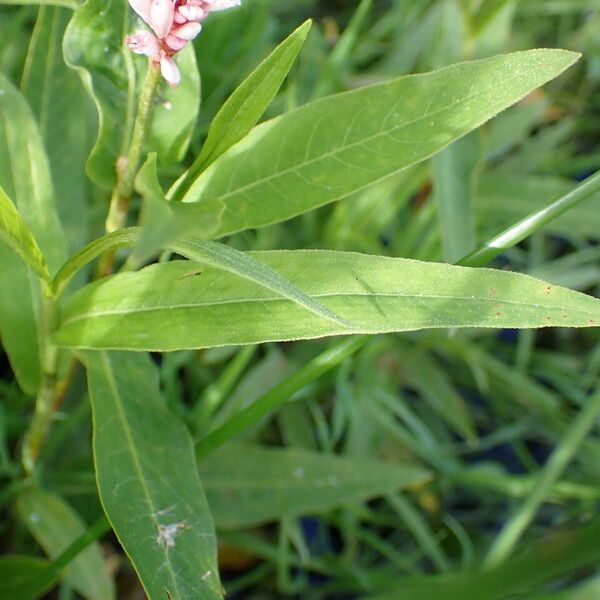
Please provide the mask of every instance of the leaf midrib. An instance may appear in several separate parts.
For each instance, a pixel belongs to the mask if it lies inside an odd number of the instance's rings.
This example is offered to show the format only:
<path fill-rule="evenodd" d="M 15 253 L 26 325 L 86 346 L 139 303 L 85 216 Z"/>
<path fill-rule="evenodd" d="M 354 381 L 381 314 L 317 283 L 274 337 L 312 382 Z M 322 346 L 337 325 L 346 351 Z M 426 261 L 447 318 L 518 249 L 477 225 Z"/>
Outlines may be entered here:
<path fill-rule="evenodd" d="M 337 155 L 350 149 L 363 145 L 379 138 L 391 135 L 411 126 L 451 109 L 455 106 L 472 100 L 498 88 L 501 84 L 497 83 L 474 94 L 466 96 L 432 112 L 424 114 L 419 117 L 394 126 L 390 128 L 376 133 L 349 144 L 345 144 L 327 152 L 318 155 L 314 157 L 256 180 L 250 183 L 213 197 L 223 201 L 269 182 L 280 177 L 300 170 L 314 163 Z M 502 85 L 507 85 L 513 80 L 523 76 L 521 74 L 514 74 L 501 82 Z M 272 122 L 268 122 L 256 128 L 272 126 Z M 484 118 L 477 121 L 480 125 L 488 119 Z M 419 162 L 428 158 L 424 156 Z M 404 168 L 400 166 L 397 170 Z M 194 200 L 187 203 L 198 201 Z"/>
<path fill-rule="evenodd" d="M 418 299 L 447 300 L 458 300 L 474 302 L 483 302 L 495 305 L 517 306 L 527 308 L 535 308 L 560 311 L 576 311 L 583 314 L 598 317 L 600 311 L 592 312 L 579 308 L 574 309 L 551 305 L 494 298 L 487 298 L 471 296 L 461 296 L 426 294 L 367 293 L 333 293 L 309 294 L 314 298 L 358 298 L 362 297 L 371 298 Z M 62 321 L 61 326 L 65 326 L 78 321 L 99 317 L 123 316 L 128 315 L 182 309 L 191 309 L 222 305 L 249 304 L 254 303 L 293 302 L 284 298 L 278 297 L 266 297 L 256 298 L 250 297 L 248 298 L 238 298 L 234 300 L 222 300 L 199 303 L 188 303 L 164 305 L 109 311 L 89 312 L 69 317 Z M 347 330 L 353 330 L 349 326 Z"/>
<path fill-rule="evenodd" d="M 152 500 L 152 496 L 144 478 L 144 470 L 142 466 L 140 458 L 136 450 L 131 430 L 128 424 L 125 412 L 117 386 L 113 376 L 109 361 L 106 352 L 101 352 L 101 360 L 106 373 L 108 383 L 114 399 L 117 410 L 117 417 L 121 422 L 127 445 L 131 455 L 133 464 L 149 511 L 148 516 L 159 532 L 160 522 L 153 516 L 159 511 Z M 172 566 L 168 550 L 165 546 L 161 546 L 169 575 L 178 593 L 176 597 L 181 597 L 181 594 L 177 578 Z M 132 563 L 142 582 L 143 580 L 133 559 Z"/>

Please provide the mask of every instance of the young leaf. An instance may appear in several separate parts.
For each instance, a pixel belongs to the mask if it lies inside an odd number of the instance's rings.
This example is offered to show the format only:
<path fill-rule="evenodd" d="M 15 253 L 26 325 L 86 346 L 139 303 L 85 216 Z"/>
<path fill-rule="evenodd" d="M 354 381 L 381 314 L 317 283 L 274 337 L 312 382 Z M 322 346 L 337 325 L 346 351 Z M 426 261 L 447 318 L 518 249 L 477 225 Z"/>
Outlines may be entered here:
<path fill-rule="evenodd" d="M 285 220 L 353 193 L 431 156 L 522 98 L 534 89 L 555 77 L 576 61 L 579 55 L 563 50 L 533 50 L 456 65 L 431 73 L 406 77 L 319 100 L 256 127 L 249 135 L 214 162 L 192 185 L 182 199 L 186 202 L 196 202 L 207 198 L 220 199 L 227 205 L 217 234 L 224 235 Z"/>
<path fill-rule="evenodd" d="M 307 21 L 297 29 L 285 40 L 264 60 L 232 94 L 212 121 L 207 138 L 198 157 L 176 186 L 174 199 L 178 199 L 200 173 L 233 145 L 245 137 L 256 124 L 275 97 L 303 46 L 311 26 L 311 22 Z"/>
<path fill-rule="evenodd" d="M 76 10 L 66 32 L 63 48 L 66 62 L 81 73 L 95 102 L 99 114 L 100 128 L 97 140 L 87 165 L 88 174 L 96 183 L 110 189 L 115 183 L 115 165 L 118 157 L 124 153 L 130 138 L 137 107 L 138 90 L 142 83 L 148 60 L 131 53 L 124 43 L 124 38 L 136 28 L 136 15 L 125 0 L 88 0 Z M 185 153 L 199 109 L 200 83 L 193 49 L 191 45 L 178 54 L 178 63 L 182 73 L 182 83 L 176 88 L 170 88 L 161 93 L 162 103 L 156 107 L 148 134 L 148 147 L 169 160 L 177 160 Z"/>
<path fill-rule="evenodd" d="M 85 531 L 85 525 L 77 513 L 60 497 L 40 489 L 30 488 L 17 497 L 17 504 L 20 515 L 29 530 L 50 558 L 56 558 L 76 539 Z M 102 556 L 98 543 L 88 547 L 73 560 L 65 572 L 65 579 L 76 591 L 89 600 L 111 600 L 116 597 L 114 585 Z"/>
<path fill-rule="evenodd" d="M 347 321 L 338 317 L 329 309 L 300 290 L 291 282 L 276 271 L 271 269 L 263 263 L 252 258 L 250 254 L 241 252 L 229 246 L 215 242 L 198 242 L 192 238 L 188 238 L 170 246 L 172 250 L 185 257 L 233 274 L 258 284 L 297 304 L 319 316 L 346 326 L 351 326 Z"/>
<path fill-rule="evenodd" d="M 28 226 L 21 218 L 14 205 L 0 186 L 0 239 L 13 249 L 38 276 L 47 281 L 50 277 L 45 260 Z"/>
<path fill-rule="evenodd" d="M 313 452 L 298 449 L 268 448 L 251 444 L 230 443 L 211 455 L 198 466 L 217 527 L 226 529 L 252 527 L 285 517 L 311 515 L 362 502 L 381 495 L 425 483 L 430 479 L 430 473 L 416 466 L 393 464 Z"/>
<path fill-rule="evenodd" d="M 53 188 L 48 164 L 40 134 L 30 109 L 22 95 L 14 87 L 4 75 L 0 74 L 0 156 L 5 157 L 0 162 L 0 185 L 14 202 L 22 219 L 29 227 L 46 260 L 50 273 L 54 272 L 65 258 L 65 245 L 59 221 L 55 211 Z M 0 247 L 0 280 L 11 283 L 0 296 L 0 334 L 12 367 L 22 388 L 29 393 L 35 393 L 40 381 L 39 353 L 37 340 L 40 293 L 38 280 L 21 261 L 16 260 L 13 250 L 2 243 Z"/>
<path fill-rule="evenodd" d="M 90 284 L 67 301 L 56 342 L 64 346 L 164 351 L 269 341 L 306 339 L 339 334 L 376 333 L 450 327 L 530 328 L 547 326 L 586 327 L 600 325 L 600 300 L 543 282 L 521 274 L 485 269 L 473 269 L 449 265 L 330 251 L 276 251 L 251 253 L 252 257 L 278 272 L 307 294 L 353 324 L 349 327 L 320 317 L 256 283 L 215 269 L 181 261 L 150 266 L 137 273 L 124 273 Z"/>
<path fill-rule="evenodd" d="M 94 455 L 99 492 L 106 513 L 120 541 L 131 560 L 149 597 L 178 600 L 204 598 L 208 600 L 222 598 L 216 558 L 216 543 L 213 522 L 196 469 L 192 441 L 185 426 L 168 411 L 159 393 L 157 370 L 147 354 L 103 353 L 85 353 L 94 426 Z"/>

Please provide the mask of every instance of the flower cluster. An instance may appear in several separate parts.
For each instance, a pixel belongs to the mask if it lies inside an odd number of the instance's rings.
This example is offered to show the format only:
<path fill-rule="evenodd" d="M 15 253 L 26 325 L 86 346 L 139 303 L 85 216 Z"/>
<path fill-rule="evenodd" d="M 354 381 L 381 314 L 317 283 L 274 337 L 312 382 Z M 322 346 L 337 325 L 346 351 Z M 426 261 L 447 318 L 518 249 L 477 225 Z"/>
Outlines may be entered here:
<path fill-rule="evenodd" d="M 130 5 L 135 11 L 152 29 L 156 35 L 146 30 L 141 30 L 127 37 L 126 42 L 128 46 L 133 52 L 151 57 L 153 61 L 160 65 L 161 73 L 170 85 L 177 86 L 180 80 L 180 72 L 172 57 L 201 32 L 201 23 L 212 11 L 218 11 L 240 5 L 241 0 L 129 0 Z"/>

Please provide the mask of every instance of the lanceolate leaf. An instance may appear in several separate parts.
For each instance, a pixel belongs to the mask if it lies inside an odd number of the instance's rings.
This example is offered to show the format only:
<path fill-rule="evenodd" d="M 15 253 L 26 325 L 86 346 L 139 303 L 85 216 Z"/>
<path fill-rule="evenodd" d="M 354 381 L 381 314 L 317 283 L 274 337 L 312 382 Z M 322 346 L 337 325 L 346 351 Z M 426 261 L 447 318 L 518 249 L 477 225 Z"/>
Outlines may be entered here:
<path fill-rule="evenodd" d="M 85 525 L 77 513 L 60 497 L 37 488 L 32 488 L 27 490 L 18 497 L 17 503 L 20 514 L 28 529 L 50 558 L 54 559 L 85 531 Z M 103 559 L 99 545 L 95 543 L 84 550 L 71 563 L 65 572 L 65 580 L 79 593 L 89 600 L 112 600 L 115 596 L 115 589 L 106 564 Z"/>
<path fill-rule="evenodd" d="M 56 193 L 56 205 L 71 252 L 77 250 L 88 240 L 87 213 L 87 184 L 84 167 L 95 130 L 94 109 L 81 81 L 75 72 L 66 66 L 62 54 L 62 41 L 66 27 L 72 15 L 71 11 L 64 8 L 42 6 L 39 10 L 27 56 L 21 88 L 38 122 L 51 167 Z M 68 109 L 64 104 L 68 97 Z"/>
<path fill-rule="evenodd" d="M 370 460 L 362 460 L 294 449 L 274 449 L 248 444 L 230 443 L 207 458 L 198 466 L 217 527 L 222 528 L 239 528 L 255 526 L 285 517 L 317 514 L 364 501 L 377 496 L 426 483 L 430 477 L 428 472 L 415 466 L 396 465 Z"/>
<path fill-rule="evenodd" d="M 329 251 L 276 251 L 251 253 L 252 257 L 284 276 L 301 290 L 353 325 L 348 326 L 320 317 L 256 283 L 219 270 L 182 261 L 151 266 L 136 273 L 125 273 L 88 285 L 68 301 L 56 340 L 61 345 L 74 347 L 167 350 L 312 338 L 342 334 L 405 331 L 427 328 L 468 327 L 528 328 L 550 326 L 583 327 L 600 325 L 600 300 L 516 273 Z"/>
<path fill-rule="evenodd" d="M 39 131 L 30 109 L 23 97 L 4 76 L 0 74 L 0 166 L 0 185 L 14 202 L 21 218 L 28 225 L 42 252 L 52 274 L 65 259 L 65 252 L 63 236 L 54 205 L 54 194 L 47 160 Z M 0 333 L 2 341 L 20 385 L 27 392 L 34 393 L 39 385 L 40 374 L 37 335 L 37 319 L 40 291 L 37 279 L 6 244 L 0 242 L 0 280 L 9 283 L 0 295 Z"/>
<path fill-rule="evenodd" d="M 38 276 L 44 279 L 49 279 L 49 274 L 45 260 L 28 226 L 21 218 L 14 205 L 0 186 L 0 239 L 13 249 L 27 264 Z"/>
<path fill-rule="evenodd" d="M 157 370 L 147 354 L 103 353 L 85 353 L 94 425 L 94 455 L 99 492 L 106 513 L 120 541 L 131 560 L 149 597 L 178 600 L 217 599 L 222 597 L 216 558 L 216 543 L 213 522 L 196 470 L 192 442 L 186 427 L 168 411 L 159 393 Z"/>
<path fill-rule="evenodd" d="M 192 166 L 176 187 L 178 197 L 200 173 L 205 168 L 232 146 L 248 134 L 262 116 L 274 98 L 303 46 L 311 26 L 311 22 L 305 22 L 275 49 L 248 77 L 234 92 L 226 102 L 213 120 L 201 152 Z"/>
<path fill-rule="evenodd" d="M 555 77 L 577 60 L 578 54 L 559 50 L 533 50 L 455 65 L 429 74 L 410 76 L 319 100 L 256 127 L 252 132 L 213 163 L 195 182 L 182 199 L 186 202 L 196 202 L 208 198 L 223 200 L 226 207 L 218 234 L 223 235 L 284 220 L 346 196 L 429 157 L 519 100 L 534 89 Z"/>
<path fill-rule="evenodd" d="M 98 108 L 100 129 L 96 143 L 87 165 L 89 174 L 95 182 L 108 188 L 113 186 L 115 179 L 115 165 L 118 157 L 125 152 L 130 137 L 137 108 L 139 87 L 142 83 L 148 61 L 143 57 L 133 55 L 124 44 L 125 37 L 139 26 L 135 14 L 125 0 L 87 0 L 84 5 L 77 9 L 67 30 L 63 48 L 67 63 L 81 72 Z M 155 109 L 149 134 L 149 149 L 157 150 L 163 158 L 174 160 L 180 158 L 186 149 L 199 106 L 199 79 L 192 46 L 179 53 L 177 60 L 182 71 L 182 84 L 175 89 L 161 87 L 161 102 Z"/>

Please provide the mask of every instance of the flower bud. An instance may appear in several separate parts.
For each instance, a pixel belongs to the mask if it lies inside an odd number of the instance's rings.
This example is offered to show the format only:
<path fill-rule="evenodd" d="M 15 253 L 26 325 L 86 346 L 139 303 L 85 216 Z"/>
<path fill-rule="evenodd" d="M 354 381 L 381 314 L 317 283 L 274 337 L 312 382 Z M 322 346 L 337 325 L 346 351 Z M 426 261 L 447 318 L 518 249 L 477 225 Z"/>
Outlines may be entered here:
<path fill-rule="evenodd" d="M 163 53 L 160 60 L 160 67 L 162 75 L 167 82 L 173 87 L 177 86 L 179 83 L 181 78 L 179 69 L 172 58 L 167 55 Z"/>
<path fill-rule="evenodd" d="M 154 30 L 156 34 L 160 39 L 164 39 L 168 34 L 173 24 L 174 16 L 174 8 L 171 0 L 152 0 L 150 8 L 150 15 L 149 24 Z"/>

